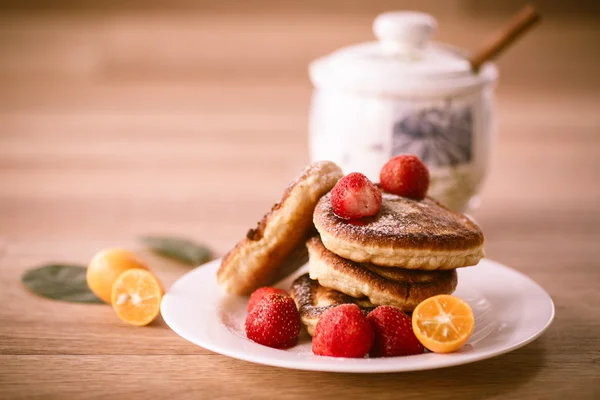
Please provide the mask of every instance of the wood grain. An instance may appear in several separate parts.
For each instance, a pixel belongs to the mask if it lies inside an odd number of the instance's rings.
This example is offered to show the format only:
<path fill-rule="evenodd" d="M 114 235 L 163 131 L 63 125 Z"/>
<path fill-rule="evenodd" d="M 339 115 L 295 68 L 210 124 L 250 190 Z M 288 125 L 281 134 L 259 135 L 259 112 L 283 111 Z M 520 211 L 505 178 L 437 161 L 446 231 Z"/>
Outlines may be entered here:
<path fill-rule="evenodd" d="M 52 260 L 86 263 L 98 249 L 117 245 L 133 248 L 148 261 L 167 287 L 190 268 L 158 257 L 142 249 L 135 238 L 142 234 L 167 233 L 190 236 L 211 246 L 219 256 L 229 249 L 278 198 L 286 184 L 307 162 L 307 129 L 311 87 L 305 69 L 310 59 L 346 44 L 371 38 L 371 14 L 241 14 L 117 11 L 9 12 L 0 14 L 0 304 L 0 398 L 255 398 L 343 397 L 428 399 L 455 398 L 598 398 L 600 369 L 600 260 L 600 184 L 600 96 L 598 26 L 583 20 L 549 18 L 502 57 L 498 92 L 499 138 L 477 217 L 485 232 L 487 255 L 530 275 L 552 295 L 558 312 L 554 324 L 539 340 L 510 354 L 467 366 L 405 374 L 361 375 L 300 372 L 255 365 L 214 354 L 180 339 L 160 319 L 147 328 L 125 327 L 108 306 L 68 304 L 37 298 L 22 287 L 18 278 L 27 268 Z M 454 11 L 441 7 L 439 38 L 471 48 L 503 22 Z"/>

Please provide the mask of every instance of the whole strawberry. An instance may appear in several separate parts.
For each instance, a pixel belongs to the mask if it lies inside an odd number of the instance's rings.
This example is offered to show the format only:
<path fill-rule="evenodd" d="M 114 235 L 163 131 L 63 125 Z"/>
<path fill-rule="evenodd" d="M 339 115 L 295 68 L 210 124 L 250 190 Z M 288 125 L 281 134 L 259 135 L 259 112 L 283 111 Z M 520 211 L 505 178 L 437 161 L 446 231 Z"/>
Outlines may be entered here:
<path fill-rule="evenodd" d="M 369 313 L 367 319 L 374 331 L 374 342 L 370 352 L 370 357 L 389 357 L 413 355 L 423 353 L 424 348 L 415 335 L 413 331 L 411 318 L 399 309 L 392 306 L 379 306 Z"/>
<path fill-rule="evenodd" d="M 250 312 L 254 307 L 257 304 L 265 297 L 269 294 L 276 293 L 287 296 L 288 295 L 285 290 L 271 287 L 261 287 L 253 292 L 250 297 L 248 302 L 247 311 Z"/>
<path fill-rule="evenodd" d="M 246 336 L 251 340 L 255 342 L 269 347 L 283 349 L 293 347 L 297 342 L 300 329 L 300 321 L 298 312 L 295 303 L 290 297 L 275 293 L 266 296 L 248 313 L 245 324 Z"/>
<path fill-rule="evenodd" d="M 316 326 L 315 332 L 312 342 L 312 350 L 315 355 L 325 356 L 355 358 L 362 358 L 368 354 L 373 342 L 373 331 L 359 307 L 354 304 L 344 304 L 326 311 L 321 317 Z"/>
<path fill-rule="evenodd" d="M 355 172 L 347 175 L 338 181 L 332 190 L 331 195 L 331 202 L 334 213 L 339 217 L 343 219 L 354 219 L 376 215 L 379 211 L 381 207 L 382 199 L 381 191 L 365 175 Z"/>
<path fill-rule="evenodd" d="M 383 190 L 387 192 L 414 199 L 421 200 L 426 196 L 430 181 L 429 172 L 426 166 L 419 158 L 414 155 L 400 155 L 390 159 L 380 170 L 380 184 Z"/>

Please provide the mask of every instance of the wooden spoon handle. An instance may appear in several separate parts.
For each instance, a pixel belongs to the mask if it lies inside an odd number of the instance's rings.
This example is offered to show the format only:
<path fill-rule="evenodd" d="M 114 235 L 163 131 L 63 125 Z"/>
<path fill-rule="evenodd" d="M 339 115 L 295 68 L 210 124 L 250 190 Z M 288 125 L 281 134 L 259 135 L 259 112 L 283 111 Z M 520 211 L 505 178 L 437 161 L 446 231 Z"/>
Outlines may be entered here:
<path fill-rule="evenodd" d="M 536 9 L 532 5 L 527 5 L 514 16 L 509 23 L 490 36 L 483 44 L 473 55 L 469 61 L 474 72 L 476 72 L 483 63 L 494 58 L 504 50 L 530 28 L 540 19 L 540 15 Z"/>

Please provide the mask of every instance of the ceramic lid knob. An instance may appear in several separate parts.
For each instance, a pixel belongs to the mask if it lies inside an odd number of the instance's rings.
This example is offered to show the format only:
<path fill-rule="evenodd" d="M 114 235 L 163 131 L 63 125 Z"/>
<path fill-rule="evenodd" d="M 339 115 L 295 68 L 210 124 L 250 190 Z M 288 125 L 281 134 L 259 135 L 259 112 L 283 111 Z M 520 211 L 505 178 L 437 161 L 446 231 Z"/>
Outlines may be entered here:
<path fill-rule="evenodd" d="M 379 15 L 375 20 L 373 24 L 373 32 L 380 42 L 383 50 L 386 54 L 395 55 L 402 55 L 418 59 L 421 52 L 437 27 L 437 21 L 431 16 L 427 14 L 419 12 L 411 12 L 397 11 L 395 12 L 387 12 Z"/>

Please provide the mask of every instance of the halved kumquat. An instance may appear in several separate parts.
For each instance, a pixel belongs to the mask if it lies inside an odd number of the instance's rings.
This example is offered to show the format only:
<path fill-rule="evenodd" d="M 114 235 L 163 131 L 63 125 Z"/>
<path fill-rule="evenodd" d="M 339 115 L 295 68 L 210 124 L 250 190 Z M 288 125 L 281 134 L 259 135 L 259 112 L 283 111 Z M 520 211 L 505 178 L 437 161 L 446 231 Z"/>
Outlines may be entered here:
<path fill-rule="evenodd" d="M 450 295 L 437 295 L 429 298 L 420 303 L 413 312 L 412 319 L 412 325 L 414 333 L 420 342 L 428 349 L 434 352 L 441 353 L 447 353 L 459 350 L 467 341 L 473 332 L 474 326 L 474 316 L 471 307 L 460 298 Z"/>
<path fill-rule="evenodd" d="M 113 285 L 112 290 L 111 303 L 119 318 L 125 322 L 138 326 L 143 326 L 152 322 L 158 316 L 160 309 L 160 303 L 164 292 L 160 283 L 156 277 L 149 271 L 142 269 L 131 269 L 122 273 L 116 280 Z"/>

